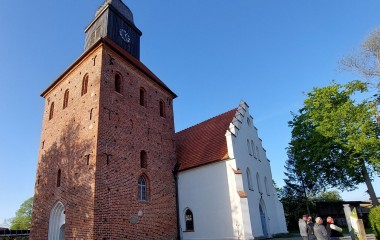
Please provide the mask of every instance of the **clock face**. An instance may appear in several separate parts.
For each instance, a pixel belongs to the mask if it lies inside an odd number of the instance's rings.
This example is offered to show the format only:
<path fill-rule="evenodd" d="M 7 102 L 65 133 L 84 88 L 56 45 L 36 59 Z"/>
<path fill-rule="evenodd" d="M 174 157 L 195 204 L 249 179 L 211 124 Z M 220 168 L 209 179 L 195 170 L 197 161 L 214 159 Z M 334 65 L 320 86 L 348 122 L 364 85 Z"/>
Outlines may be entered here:
<path fill-rule="evenodd" d="M 131 40 L 130 36 L 126 30 L 122 29 L 121 30 L 120 28 L 119 33 L 121 37 L 124 42 L 129 43 L 131 42 Z"/>

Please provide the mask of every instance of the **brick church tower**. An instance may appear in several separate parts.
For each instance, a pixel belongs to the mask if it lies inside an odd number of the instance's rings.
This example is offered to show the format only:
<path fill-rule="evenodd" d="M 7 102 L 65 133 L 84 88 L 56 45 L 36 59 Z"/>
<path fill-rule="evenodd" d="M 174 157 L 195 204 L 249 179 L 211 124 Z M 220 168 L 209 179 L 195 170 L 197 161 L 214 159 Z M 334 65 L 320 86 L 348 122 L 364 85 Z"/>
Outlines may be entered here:
<path fill-rule="evenodd" d="M 45 100 L 40 149 L 38 159 L 30 240 L 60 239 L 135 239 L 175 239 L 177 235 L 177 219 L 175 183 L 172 172 L 175 165 L 174 128 L 172 101 L 176 96 L 162 81 L 140 62 L 139 57 L 141 32 L 134 24 L 132 12 L 121 0 L 107 0 L 97 11 L 94 19 L 86 29 L 85 52 L 48 87 L 41 95 Z"/>

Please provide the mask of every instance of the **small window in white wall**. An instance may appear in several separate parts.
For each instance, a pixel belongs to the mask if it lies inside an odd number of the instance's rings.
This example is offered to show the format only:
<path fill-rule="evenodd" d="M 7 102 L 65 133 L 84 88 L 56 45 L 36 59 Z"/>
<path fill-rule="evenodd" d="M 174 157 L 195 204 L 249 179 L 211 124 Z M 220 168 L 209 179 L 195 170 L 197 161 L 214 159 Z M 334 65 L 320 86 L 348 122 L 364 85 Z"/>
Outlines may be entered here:
<path fill-rule="evenodd" d="M 247 119 L 247 122 L 248 126 L 251 126 L 251 120 L 249 116 Z"/>
<path fill-rule="evenodd" d="M 193 214 L 191 210 L 189 209 L 187 209 L 185 213 L 185 219 L 186 231 L 194 231 L 194 223 Z"/>
<path fill-rule="evenodd" d="M 252 155 L 252 152 L 249 139 L 247 139 L 247 146 L 249 154 L 250 155 Z"/>
<path fill-rule="evenodd" d="M 256 157 L 255 146 L 253 140 L 251 140 L 251 147 L 253 156 Z"/>
<path fill-rule="evenodd" d="M 247 178 L 248 186 L 249 190 L 253 190 L 252 191 L 254 190 L 253 185 L 253 183 L 251 173 L 249 168 L 246 169 Z"/>
<path fill-rule="evenodd" d="M 262 189 L 261 186 L 259 173 L 256 174 L 256 179 L 259 193 L 262 193 Z"/>
<path fill-rule="evenodd" d="M 259 161 L 261 161 L 260 156 L 259 149 L 257 145 L 256 148 L 256 156 Z"/>
<path fill-rule="evenodd" d="M 267 181 L 267 177 L 264 178 L 264 183 L 266 191 L 266 193 L 269 197 L 270 195 Z"/>

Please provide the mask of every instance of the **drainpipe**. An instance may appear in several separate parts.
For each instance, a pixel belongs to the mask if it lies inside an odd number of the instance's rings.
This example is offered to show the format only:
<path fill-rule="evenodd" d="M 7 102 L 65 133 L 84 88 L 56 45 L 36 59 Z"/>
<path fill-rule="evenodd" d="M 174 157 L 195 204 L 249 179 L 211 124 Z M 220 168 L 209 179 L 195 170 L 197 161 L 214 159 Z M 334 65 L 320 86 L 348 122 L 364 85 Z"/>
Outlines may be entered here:
<path fill-rule="evenodd" d="M 175 182 L 176 196 L 177 215 L 177 240 L 179 240 L 181 239 L 180 232 L 180 216 L 179 211 L 180 213 L 179 206 L 178 188 L 178 174 L 180 166 L 180 163 L 176 162 L 176 163 L 173 170 L 172 171 Z"/>

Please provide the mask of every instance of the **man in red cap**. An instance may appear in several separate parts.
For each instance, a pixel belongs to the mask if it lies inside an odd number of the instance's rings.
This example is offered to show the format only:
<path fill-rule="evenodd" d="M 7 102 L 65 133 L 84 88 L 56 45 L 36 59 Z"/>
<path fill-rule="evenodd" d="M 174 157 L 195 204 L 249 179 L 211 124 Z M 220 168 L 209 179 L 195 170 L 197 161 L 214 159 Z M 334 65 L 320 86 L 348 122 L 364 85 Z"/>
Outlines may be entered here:
<path fill-rule="evenodd" d="M 332 217 L 328 217 L 326 221 L 327 221 L 326 230 L 328 234 L 330 240 L 338 240 L 341 232 L 342 232 L 342 229 L 334 224 L 334 219 Z"/>

